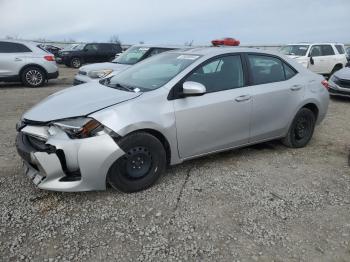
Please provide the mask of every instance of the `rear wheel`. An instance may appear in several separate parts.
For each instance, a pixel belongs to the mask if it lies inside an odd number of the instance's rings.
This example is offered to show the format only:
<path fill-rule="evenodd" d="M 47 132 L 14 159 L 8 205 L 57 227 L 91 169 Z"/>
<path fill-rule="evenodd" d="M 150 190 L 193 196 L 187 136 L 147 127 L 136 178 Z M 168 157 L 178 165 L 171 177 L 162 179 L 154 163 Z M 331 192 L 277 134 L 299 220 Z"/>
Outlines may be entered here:
<path fill-rule="evenodd" d="M 114 188 L 123 192 L 136 192 L 147 188 L 154 184 L 161 176 L 165 169 L 166 163 L 166 155 L 165 150 L 161 142 L 155 137 L 147 133 L 142 132 L 138 133 L 135 133 L 121 139 L 118 143 L 125 153 L 125 155 L 117 160 L 111 167 L 106 181 Z"/>
<path fill-rule="evenodd" d="M 74 58 L 72 58 L 70 64 L 71 67 L 75 68 L 79 68 L 81 65 L 81 59 L 76 57 Z"/>
<path fill-rule="evenodd" d="M 310 109 L 306 108 L 302 108 L 296 115 L 291 125 L 287 135 L 284 139 L 282 139 L 283 144 L 289 147 L 294 148 L 299 148 L 304 147 L 308 144 L 312 137 L 314 130 L 316 119 L 315 115 Z"/>
<path fill-rule="evenodd" d="M 46 76 L 43 70 L 37 67 L 29 67 L 24 70 L 23 71 L 21 75 L 21 79 L 24 85 L 28 86 L 29 87 L 38 87 L 43 86 L 46 80 Z"/>

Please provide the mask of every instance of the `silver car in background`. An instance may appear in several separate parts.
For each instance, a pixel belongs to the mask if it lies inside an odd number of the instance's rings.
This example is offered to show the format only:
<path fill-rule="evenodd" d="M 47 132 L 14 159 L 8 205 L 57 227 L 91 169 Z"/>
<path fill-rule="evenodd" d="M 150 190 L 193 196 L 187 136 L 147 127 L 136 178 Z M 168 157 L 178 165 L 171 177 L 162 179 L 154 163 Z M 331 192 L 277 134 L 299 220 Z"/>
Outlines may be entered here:
<path fill-rule="evenodd" d="M 335 96 L 337 96 L 350 97 L 350 67 L 346 67 L 336 72 L 330 77 L 329 82 L 330 87 L 329 90 L 330 95 Z"/>
<path fill-rule="evenodd" d="M 21 82 L 27 86 L 32 87 L 39 87 L 45 84 L 46 80 L 57 78 L 58 76 L 58 68 L 55 61 L 54 55 L 40 47 L 40 45 L 36 43 L 27 41 L 11 40 L 0 40 L 0 82 Z"/>
<path fill-rule="evenodd" d="M 153 57 L 141 62 L 111 78 L 66 89 L 50 96 L 25 113 L 17 126 L 17 149 L 25 164 L 25 172 L 39 188 L 48 190 L 71 191 L 104 190 L 107 184 L 124 192 L 133 192 L 145 189 L 154 184 L 164 172 L 167 165 L 174 165 L 190 159 L 213 153 L 276 139 L 281 139 L 284 144 L 290 147 L 297 148 L 306 146 L 312 137 L 315 125 L 321 122 L 325 117 L 329 103 L 328 84 L 323 77 L 312 72 L 290 59 L 270 52 L 244 48 L 209 47 L 170 51 Z"/>
<path fill-rule="evenodd" d="M 186 47 L 182 46 L 159 45 L 134 45 L 122 53 L 111 62 L 89 64 L 81 67 L 80 68 L 74 80 L 73 85 L 77 85 L 94 81 L 98 81 L 102 78 L 109 77 L 113 76 L 139 62 L 145 59 L 163 52 L 172 50 L 177 49 L 182 49 Z"/>

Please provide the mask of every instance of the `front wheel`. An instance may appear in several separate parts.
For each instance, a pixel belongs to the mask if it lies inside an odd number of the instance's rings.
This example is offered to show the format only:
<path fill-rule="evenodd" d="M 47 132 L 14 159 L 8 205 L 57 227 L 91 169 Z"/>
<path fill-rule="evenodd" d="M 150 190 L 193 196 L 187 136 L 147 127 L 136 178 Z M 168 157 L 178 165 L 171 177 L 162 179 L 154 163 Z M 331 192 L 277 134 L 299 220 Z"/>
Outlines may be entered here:
<path fill-rule="evenodd" d="M 46 76 L 42 69 L 41 69 L 37 67 L 29 67 L 24 70 L 21 75 L 21 79 L 24 85 L 28 86 L 29 87 L 38 87 L 43 86 L 46 80 Z"/>
<path fill-rule="evenodd" d="M 291 125 L 286 137 L 282 139 L 282 143 L 287 146 L 293 148 L 299 148 L 304 147 L 308 144 L 312 137 L 314 130 L 316 119 L 315 115 L 310 109 L 306 108 L 302 108 L 296 115 Z"/>
<path fill-rule="evenodd" d="M 71 67 L 75 68 L 79 68 L 81 65 L 81 59 L 76 57 L 74 58 L 72 58 L 70 63 Z"/>
<path fill-rule="evenodd" d="M 166 155 L 165 150 L 161 142 L 155 137 L 147 133 L 141 132 L 129 135 L 121 139 L 118 143 L 125 153 L 126 154 L 114 162 L 109 171 L 107 178 L 107 182 L 114 188 L 123 192 L 136 192 L 147 188 L 151 186 L 160 178 L 166 167 Z"/>

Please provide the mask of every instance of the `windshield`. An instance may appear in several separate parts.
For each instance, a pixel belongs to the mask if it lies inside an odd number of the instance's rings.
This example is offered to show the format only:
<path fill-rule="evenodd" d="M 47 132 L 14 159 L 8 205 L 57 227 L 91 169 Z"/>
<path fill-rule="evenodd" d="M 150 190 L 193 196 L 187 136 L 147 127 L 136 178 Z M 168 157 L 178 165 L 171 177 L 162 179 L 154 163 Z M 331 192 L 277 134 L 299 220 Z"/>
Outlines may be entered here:
<path fill-rule="evenodd" d="M 280 51 L 281 52 L 286 55 L 304 56 L 305 56 L 309 47 L 309 45 L 288 45 L 281 48 Z"/>
<path fill-rule="evenodd" d="M 141 47 L 133 46 L 128 49 L 118 57 L 112 61 L 113 63 L 126 64 L 132 65 L 140 61 L 141 59 L 144 55 L 150 48 L 148 47 Z"/>
<path fill-rule="evenodd" d="M 199 55 L 191 55 L 175 53 L 163 53 L 143 61 L 111 78 L 101 81 L 101 84 L 114 88 L 122 88 L 127 90 L 131 89 L 135 90 L 137 88 L 143 91 L 148 91 L 156 89 L 162 86 L 168 82 L 179 73 L 182 71 L 200 57 Z"/>

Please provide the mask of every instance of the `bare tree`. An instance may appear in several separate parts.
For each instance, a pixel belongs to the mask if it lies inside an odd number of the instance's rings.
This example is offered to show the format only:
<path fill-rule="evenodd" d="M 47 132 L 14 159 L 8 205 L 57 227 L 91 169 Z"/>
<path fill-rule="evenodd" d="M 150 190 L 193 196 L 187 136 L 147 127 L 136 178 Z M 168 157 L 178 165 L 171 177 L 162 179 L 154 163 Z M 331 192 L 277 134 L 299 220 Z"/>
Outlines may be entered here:
<path fill-rule="evenodd" d="M 186 46 L 192 46 L 193 42 L 193 40 L 189 41 L 187 41 L 183 44 Z"/>
<path fill-rule="evenodd" d="M 122 44 L 121 43 L 121 42 L 118 36 L 119 35 L 113 35 L 111 36 L 109 41 L 112 43 Z"/>

